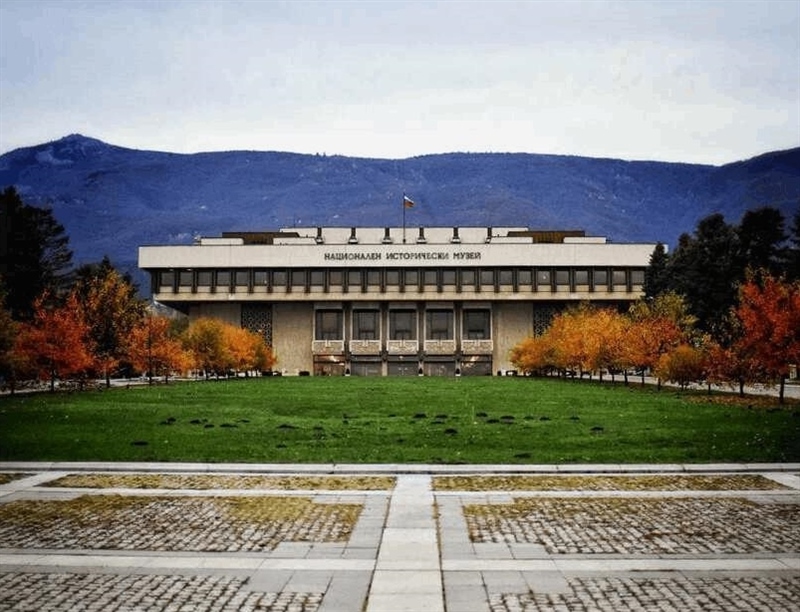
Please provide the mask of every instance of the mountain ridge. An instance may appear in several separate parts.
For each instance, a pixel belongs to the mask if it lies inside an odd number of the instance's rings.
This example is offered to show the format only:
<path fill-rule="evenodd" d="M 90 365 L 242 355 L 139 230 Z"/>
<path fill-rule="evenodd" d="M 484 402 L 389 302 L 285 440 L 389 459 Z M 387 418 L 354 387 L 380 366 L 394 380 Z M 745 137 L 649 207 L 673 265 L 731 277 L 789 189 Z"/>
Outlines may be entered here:
<path fill-rule="evenodd" d="M 398 159 L 382 159 L 269 151 L 237 151 L 177 153 L 125 148 L 75 133 L 47 143 L 16 149 L 0 156 L 0 187 L 14 185 L 28 204 L 51 207 L 57 220 L 66 227 L 77 264 L 100 260 L 105 254 L 126 271 L 135 270 L 137 247 L 143 244 L 187 244 L 197 235 L 218 235 L 224 231 L 262 230 L 296 226 L 399 226 L 402 222 L 402 194 L 407 193 L 417 204 L 406 212 L 406 226 L 529 226 L 536 229 L 584 229 L 589 235 L 605 235 L 616 242 L 661 242 L 674 246 L 680 233 L 691 232 L 699 219 L 720 211 L 730 223 L 738 222 L 745 210 L 771 205 L 781 210 L 788 223 L 800 204 L 800 148 L 771 152 L 723 166 L 523 153 L 447 153 Z"/>

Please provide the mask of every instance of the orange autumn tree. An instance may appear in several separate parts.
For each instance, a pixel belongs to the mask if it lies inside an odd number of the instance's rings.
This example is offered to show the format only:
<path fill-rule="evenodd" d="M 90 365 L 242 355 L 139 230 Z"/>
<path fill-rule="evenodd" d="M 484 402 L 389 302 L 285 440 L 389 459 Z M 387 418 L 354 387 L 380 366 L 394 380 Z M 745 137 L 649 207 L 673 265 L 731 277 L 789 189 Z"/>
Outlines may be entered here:
<path fill-rule="evenodd" d="M 655 370 L 661 356 L 688 341 L 692 334 L 695 320 L 688 312 L 687 305 L 682 297 L 670 292 L 660 295 L 652 300 L 639 300 L 631 306 L 628 313 L 629 323 L 626 328 L 624 343 L 626 354 L 625 361 L 632 367 L 640 369 L 643 384 L 646 370 Z"/>
<path fill-rule="evenodd" d="M 749 275 L 748 279 L 740 286 L 738 305 L 735 309 L 735 314 L 741 325 L 741 334 L 735 345 L 735 350 L 751 356 L 763 374 L 763 382 L 773 383 L 777 381 L 780 385 L 779 396 L 780 403 L 784 402 L 785 381 L 788 376 L 790 364 L 800 364 L 800 282 L 789 283 L 766 273 Z"/>
<path fill-rule="evenodd" d="M 270 369 L 276 360 L 269 348 L 258 334 L 210 317 L 203 317 L 193 321 L 183 335 L 184 346 L 190 352 L 195 367 L 204 371 L 205 375 L 225 373 L 232 371 L 241 372 Z"/>
<path fill-rule="evenodd" d="M 15 351 L 23 369 L 27 369 L 43 380 L 49 380 L 51 392 L 55 390 L 55 383 L 57 379 L 79 378 L 82 382 L 87 372 L 94 363 L 88 325 L 85 320 L 76 294 L 72 291 L 62 304 L 55 304 L 49 293 L 44 294 L 35 300 L 33 320 L 21 324 L 16 338 Z"/>
<path fill-rule="evenodd" d="M 144 315 L 145 303 L 136 296 L 136 289 L 134 285 L 115 270 L 108 259 L 104 258 L 101 264 L 95 269 L 87 271 L 79 280 L 75 288 L 85 319 L 89 325 L 89 331 L 93 344 L 95 366 L 109 388 L 111 375 L 125 358 L 128 351 L 128 344 L 133 329 L 141 322 Z"/>
<path fill-rule="evenodd" d="M 690 383 L 703 381 L 706 376 L 706 354 L 702 349 L 688 344 L 683 343 L 660 356 L 655 368 L 655 373 L 658 378 L 676 383 L 683 389 L 687 388 Z"/>
<path fill-rule="evenodd" d="M 149 384 L 153 384 L 154 376 L 163 376 L 166 383 L 172 372 L 181 372 L 189 368 L 191 361 L 189 354 L 185 351 L 179 338 L 175 337 L 171 331 L 171 321 L 167 317 L 157 316 L 146 316 L 131 331 L 127 345 L 128 349 L 127 356 L 134 368 L 142 372 L 147 373 Z"/>
<path fill-rule="evenodd" d="M 252 331 L 231 325 L 223 325 L 223 341 L 228 359 L 227 368 L 234 371 L 248 373 L 252 371 L 262 371 L 271 369 L 276 361 L 260 335 Z"/>

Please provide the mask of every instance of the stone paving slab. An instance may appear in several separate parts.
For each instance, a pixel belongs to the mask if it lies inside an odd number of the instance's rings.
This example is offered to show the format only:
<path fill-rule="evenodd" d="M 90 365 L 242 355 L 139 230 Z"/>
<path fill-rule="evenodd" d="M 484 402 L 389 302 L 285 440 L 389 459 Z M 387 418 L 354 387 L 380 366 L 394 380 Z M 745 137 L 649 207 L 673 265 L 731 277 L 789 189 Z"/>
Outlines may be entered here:
<path fill-rule="evenodd" d="M 650 612 L 800 611 L 800 465 L 396 466 L 281 465 L 0 463 L 0 611 L 305 612 Z"/>

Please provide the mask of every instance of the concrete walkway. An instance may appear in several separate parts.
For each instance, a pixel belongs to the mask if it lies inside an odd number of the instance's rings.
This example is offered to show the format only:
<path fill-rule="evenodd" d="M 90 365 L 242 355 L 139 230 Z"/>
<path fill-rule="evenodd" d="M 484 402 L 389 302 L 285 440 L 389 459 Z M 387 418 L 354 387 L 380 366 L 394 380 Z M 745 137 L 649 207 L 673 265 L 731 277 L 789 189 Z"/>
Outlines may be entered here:
<path fill-rule="evenodd" d="M 373 612 L 694 611 L 800 610 L 800 464 L 717 465 L 555 466 L 288 465 L 0 463 L 0 610 L 174 611 Z"/>

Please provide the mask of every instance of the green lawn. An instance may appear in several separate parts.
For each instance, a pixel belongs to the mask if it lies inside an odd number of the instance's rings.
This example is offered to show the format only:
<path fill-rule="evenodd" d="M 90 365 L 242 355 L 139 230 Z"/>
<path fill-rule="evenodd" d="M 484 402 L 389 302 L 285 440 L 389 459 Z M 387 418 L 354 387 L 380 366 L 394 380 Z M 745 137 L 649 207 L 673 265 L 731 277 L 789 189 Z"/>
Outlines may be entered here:
<path fill-rule="evenodd" d="M 369 378 L 278 377 L 259 379 L 199 382 L 58 394 L 41 393 L 0 398 L 0 460 L 269 462 L 380 463 L 481 463 L 800 462 L 800 405 L 780 407 L 740 405 L 732 402 L 709 403 L 705 397 L 676 391 L 572 381 L 504 377 L 446 378 Z"/>

